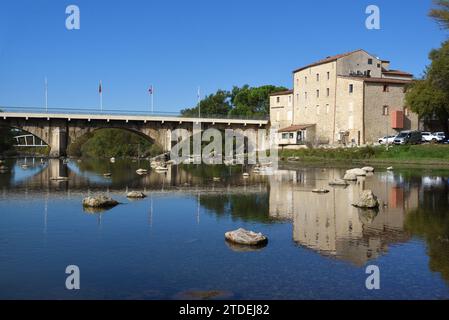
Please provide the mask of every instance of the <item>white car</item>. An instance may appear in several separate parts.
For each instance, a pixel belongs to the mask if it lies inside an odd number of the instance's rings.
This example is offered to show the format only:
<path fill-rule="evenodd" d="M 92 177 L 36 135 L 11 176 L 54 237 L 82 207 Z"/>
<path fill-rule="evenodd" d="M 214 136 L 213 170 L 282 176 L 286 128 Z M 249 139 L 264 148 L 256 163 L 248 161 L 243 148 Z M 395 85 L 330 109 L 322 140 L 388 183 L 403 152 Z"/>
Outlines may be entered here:
<path fill-rule="evenodd" d="M 438 142 L 444 142 L 448 139 L 446 139 L 446 134 L 443 132 L 436 132 L 432 134 L 435 135 L 437 138 L 438 136 Z"/>
<path fill-rule="evenodd" d="M 379 139 L 378 142 L 380 144 L 393 144 L 396 137 L 397 136 L 393 135 L 389 136 L 386 136 Z"/>
<path fill-rule="evenodd" d="M 428 132 L 422 132 L 422 141 L 425 142 L 434 142 L 434 143 L 444 140 L 439 136 L 432 134 L 434 133 Z"/>

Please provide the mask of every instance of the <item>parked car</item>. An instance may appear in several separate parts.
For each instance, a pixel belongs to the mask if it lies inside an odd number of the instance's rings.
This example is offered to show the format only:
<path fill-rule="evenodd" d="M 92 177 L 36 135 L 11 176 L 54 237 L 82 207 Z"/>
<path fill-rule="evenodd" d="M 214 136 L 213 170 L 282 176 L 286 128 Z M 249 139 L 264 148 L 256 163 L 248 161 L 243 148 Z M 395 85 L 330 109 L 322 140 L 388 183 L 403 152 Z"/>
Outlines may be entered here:
<path fill-rule="evenodd" d="M 396 135 L 389 135 L 391 136 L 386 136 L 379 139 L 378 142 L 380 144 L 393 144 L 396 137 Z"/>
<path fill-rule="evenodd" d="M 434 135 L 438 138 L 438 142 L 444 142 L 448 140 L 448 138 L 445 133 L 446 132 L 436 132 L 432 134 Z"/>
<path fill-rule="evenodd" d="M 425 142 L 431 142 L 436 143 L 442 141 L 442 138 L 430 132 L 422 132 L 422 141 Z"/>
<path fill-rule="evenodd" d="M 400 133 L 399 133 L 394 140 L 394 144 L 398 145 L 413 144 L 418 144 L 422 143 L 423 140 L 421 132 L 417 131 L 404 131 Z"/>

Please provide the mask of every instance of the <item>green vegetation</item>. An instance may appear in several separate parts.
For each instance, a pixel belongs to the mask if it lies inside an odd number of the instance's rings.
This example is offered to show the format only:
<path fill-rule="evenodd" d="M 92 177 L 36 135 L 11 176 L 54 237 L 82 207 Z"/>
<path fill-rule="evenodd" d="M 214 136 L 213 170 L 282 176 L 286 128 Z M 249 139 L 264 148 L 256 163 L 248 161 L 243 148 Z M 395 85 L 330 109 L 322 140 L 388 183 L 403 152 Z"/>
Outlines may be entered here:
<path fill-rule="evenodd" d="M 120 129 L 103 129 L 87 134 L 70 144 L 68 151 L 68 156 L 101 158 L 106 157 L 145 157 L 158 155 L 162 153 L 162 149 L 158 146 L 152 143 L 143 137 L 135 133 Z"/>
<path fill-rule="evenodd" d="M 319 149 L 321 148 L 294 150 L 284 150 L 279 152 L 280 157 L 285 160 L 290 157 L 297 157 L 299 161 L 320 161 L 324 162 L 329 161 L 352 161 L 357 162 L 361 161 L 368 162 L 386 162 L 393 163 L 416 164 L 424 163 L 449 165 L 449 146 L 445 145 L 407 145 L 405 146 L 392 146 L 388 149 L 384 146 L 373 147 L 371 146 L 357 148 Z"/>
<path fill-rule="evenodd" d="M 435 19 L 440 25 L 443 29 L 449 29 L 449 0 L 435 0 L 434 2 L 437 6 L 437 8 L 432 9 L 429 14 L 429 16 Z"/>
<path fill-rule="evenodd" d="M 427 119 L 434 117 L 438 119 L 440 124 L 445 131 L 449 133 L 449 125 L 448 121 L 449 117 L 449 41 L 445 41 L 439 49 L 432 50 L 429 55 L 431 61 L 431 65 L 427 67 L 424 78 L 416 81 L 407 90 L 406 101 L 410 108 L 422 118 Z M 430 16 L 434 18 L 445 28 L 449 29 L 449 0 L 439 0 L 434 2 L 440 7 L 430 12 Z"/>
<path fill-rule="evenodd" d="M 405 229 L 413 235 L 425 239 L 427 246 L 427 253 L 430 259 L 429 264 L 430 269 L 434 272 L 440 272 L 445 281 L 449 282 L 449 216 L 447 213 L 448 202 L 447 204 L 447 190 L 444 192 L 437 192 L 435 197 L 429 197 L 431 201 L 426 201 L 429 203 L 422 203 L 418 209 L 408 212 L 405 223 Z"/>
<path fill-rule="evenodd" d="M 0 127 L 0 153 L 4 153 L 11 152 L 13 149 L 14 142 L 12 133 L 10 128 L 4 127 Z"/>
<path fill-rule="evenodd" d="M 247 117 L 256 116 L 260 117 L 269 115 L 269 96 L 271 93 L 288 90 L 284 87 L 278 87 L 271 85 L 256 87 L 250 87 L 246 85 L 240 88 L 235 86 L 231 91 L 218 90 L 215 94 L 208 95 L 206 98 L 201 101 L 201 115 L 228 116 L 243 116 Z M 182 110 L 181 114 L 185 116 L 196 117 L 198 116 L 198 105 L 194 107 Z"/>

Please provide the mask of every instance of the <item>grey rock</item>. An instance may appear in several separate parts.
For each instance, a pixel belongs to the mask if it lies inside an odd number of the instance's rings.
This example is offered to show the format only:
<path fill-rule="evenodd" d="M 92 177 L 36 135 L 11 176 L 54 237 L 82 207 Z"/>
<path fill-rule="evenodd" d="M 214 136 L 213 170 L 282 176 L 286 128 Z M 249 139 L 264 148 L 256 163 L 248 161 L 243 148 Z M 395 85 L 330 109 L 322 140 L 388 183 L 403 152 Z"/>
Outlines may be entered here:
<path fill-rule="evenodd" d="M 258 233 L 251 231 L 246 230 L 242 228 L 239 228 L 238 230 L 227 232 L 225 234 L 225 239 L 233 243 L 244 245 L 257 246 L 266 244 L 268 240 L 267 237 L 260 233 Z"/>
<path fill-rule="evenodd" d="M 132 191 L 128 193 L 127 194 L 127 198 L 138 199 L 142 199 L 146 197 L 146 195 L 144 193 L 136 191 Z"/>
<path fill-rule="evenodd" d="M 115 206 L 119 204 L 117 201 L 111 198 L 104 195 L 95 195 L 97 196 L 92 196 L 84 198 L 83 201 L 83 205 L 84 207 L 97 208 L 110 208 Z"/>
<path fill-rule="evenodd" d="M 370 209 L 374 209 L 379 207 L 379 202 L 377 198 L 373 193 L 371 190 L 364 190 L 360 196 L 359 200 L 355 203 L 352 205 L 359 208 Z"/>

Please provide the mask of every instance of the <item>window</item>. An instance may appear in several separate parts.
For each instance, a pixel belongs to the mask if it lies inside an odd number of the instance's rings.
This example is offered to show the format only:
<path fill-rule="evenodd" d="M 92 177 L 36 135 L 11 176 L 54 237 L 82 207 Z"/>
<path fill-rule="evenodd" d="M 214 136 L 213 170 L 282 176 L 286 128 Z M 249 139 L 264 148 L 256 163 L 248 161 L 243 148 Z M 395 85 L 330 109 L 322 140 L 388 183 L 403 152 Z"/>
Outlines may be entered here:
<path fill-rule="evenodd" d="M 296 86 L 299 86 L 299 79 L 297 77 L 296 82 Z"/>
<path fill-rule="evenodd" d="M 321 91 L 317 90 L 316 91 L 317 98 L 321 97 L 320 96 L 320 92 Z"/>
<path fill-rule="evenodd" d="M 289 137 L 289 133 L 282 133 L 282 139 L 288 139 Z"/>
<path fill-rule="evenodd" d="M 280 97 L 277 97 L 276 101 L 278 102 L 276 103 L 280 103 Z"/>
<path fill-rule="evenodd" d="M 349 87 L 349 93 L 353 93 L 354 89 L 354 85 L 352 84 L 350 84 Z"/>
<path fill-rule="evenodd" d="M 320 115 L 320 107 L 318 104 L 316 107 L 316 114 L 319 115 Z"/>
<path fill-rule="evenodd" d="M 307 92 L 305 92 L 305 100 L 307 100 Z"/>
<path fill-rule="evenodd" d="M 299 105 L 299 94 L 296 94 L 297 105 Z"/>
<path fill-rule="evenodd" d="M 291 97 L 290 95 L 288 99 L 290 104 L 292 101 L 292 96 Z"/>
<path fill-rule="evenodd" d="M 330 72 L 327 72 L 327 80 L 330 80 Z"/>
<path fill-rule="evenodd" d="M 330 110 L 330 105 L 328 104 L 326 104 L 326 113 L 329 114 Z"/>
<path fill-rule="evenodd" d="M 380 68 L 381 66 L 381 64 L 377 64 L 377 68 Z"/>
<path fill-rule="evenodd" d="M 385 116 L 389 115 L 389 106 L 383 106 L 383 115 Z"/>
<path fill-rule="evenodd" d="M 327 88 L 327 97 L 331 96 L 330 95 L 330 88 Z"/>
<path fill-rule="evenodd" d="M 305 82 L 307 85 L 307 76 L 305 76 Z"/>
<path fill-rule="evenodd" d="M 368 65 L 372 65 L 373 63 L 373 59 L 369 58 L 371 59 L 368 59 Z"/>
<path fill-rule="evenodd" d="M 389 85 L 384 85 L 383 88 L 383 92 L 389 92 Z"/>
<path fill-rule="evenodd" d="M 318 72 L 316 75 L 317 83 L 320 79 L 320 76 Z"/>

